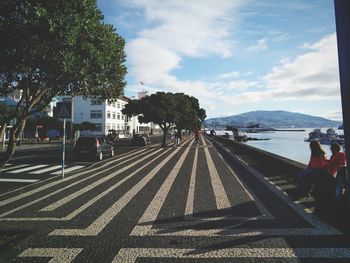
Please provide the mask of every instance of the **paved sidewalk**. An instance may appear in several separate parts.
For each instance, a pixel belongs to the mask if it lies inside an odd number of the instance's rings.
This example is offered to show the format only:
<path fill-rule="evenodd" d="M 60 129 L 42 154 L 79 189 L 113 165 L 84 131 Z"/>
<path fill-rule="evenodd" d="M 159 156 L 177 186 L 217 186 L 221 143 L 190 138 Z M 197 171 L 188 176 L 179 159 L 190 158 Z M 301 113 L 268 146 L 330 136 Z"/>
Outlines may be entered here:
<path fill-rule="evenodd" d="M 51 262 L 350 262 L 349 245 L 340 231 L 325 223 L 304 209 L 305 207 L 291 200 L 283 190 L 277 187 L 245 161 L 233 154 L 230 166 L 206 138 L 202 138 L 199 145 L 195 144 L 193 138 L 175 147 L 145 147 L 131 150 L 113 158 L 100 165 L 73 173 L 63 180 L 55 179 L 46 181 L 9 194 L 0 195 L 0 232 L 10 231 L 17 233 L 20 237 L 0 250 L 0 261 L 7 262 Z"/>

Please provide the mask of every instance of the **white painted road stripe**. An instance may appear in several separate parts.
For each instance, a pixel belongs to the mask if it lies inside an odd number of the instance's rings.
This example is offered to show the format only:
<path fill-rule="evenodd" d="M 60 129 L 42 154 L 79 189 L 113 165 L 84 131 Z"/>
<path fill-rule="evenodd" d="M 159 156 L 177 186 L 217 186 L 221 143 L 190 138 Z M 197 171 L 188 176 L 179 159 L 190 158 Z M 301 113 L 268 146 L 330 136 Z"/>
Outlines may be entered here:
<path fill-rule="evenodd" d="M 331 259 L 350 258 L 350 250 L 347 248 L 232 248 L 208 250 L 202 249 L 186 249 L 164 248 L 122 248 L 112 262 L 113 263 L 134 263 L 139 257 L 146 258 L 196 258 L 200 259 L 213 258 L 217 259 L 220 258 L 224 259 L 225 258 L 327 258 Z"/>
<path fill-rule="evenodd" d="M 83 205 L 78 208 L 71 213 L 64 217 L 59 218 L 51 217 L 43 218 L 45 217 L 35 218 L 0 218 L 0 221 L 67 221 L 72 219 L 80 213 L 96 202 L 115 189 L 120 185 L 129 179 L 137 173 L 149 165 L 154 162 L 159 158 L 172 149 L 167 149 L 167 150 L 160 154 L 158 156 L 148 163 L 139 168 L 129 175 L 120 181 L 92 199 L 91 199 Z M 10 211 L 5 215 L 15 212 L 16 209 Z M 5 214 L 0 215 L 4 217 Z"/>
<path fill-rule="evenodd" d="M 217 209 L 220 209 L 231 208 L 231 205 L 228 198 L 226 194 L 226 192 L 223 186 L 219 175 L 217 170 L 216 170 L 215 166 L 208 149 L 207 147 L 204 147 L 204 150 L 208 166 L 209 172 L 210 177 L 215 198 L 217 207 Z M 208 146 L 207 145 L 205 141 L 202 136 L 202 142 L 204 146 Z"/>
<path fill-rule="evenodd" d="M 146 185 L 166 164 L 181 148 L 177 148 L 167 157 L 154 168 L 141 180 L 126 193 L 108 209 L 91 224 L 87 228 L 83 229 L 56 229 L 48 235 L 71 236 L 96 236 L 108 225 L 110 221 L 114 219 L 125 206 L 143 189 Z"/>
<path fill-rule="evenodd" d="M 153 223 L 156 219 L 161 209 L 170 190 L 184 162 L 186 158 L 193 143 L 193 140 L 183 153 L 180 158 L 172 169 L 170 173 L 165 180 L 154 197 L 144 213 L 130 235 L 133 236 L 141 236 L 146 235 L 152 228 Z"/>
<path fill-rule="evenodd" d="M 78 166 L 75 166 L 65 169 L 65 173 L 66 173 L 76 170 L 80 169 L 86 166 L 76 165 Z M 59 171 L 51 173 L 51 175 L 58 175 L 62 173 L 62 171 Z"/>
<path fill-rule="evenodd" d="M 46 167 L 49 165 L 37 165 L 33 166 L 30 166 L 25 168 L 19 169 L 8 171 L 8 173 L 19 173 L 29 171 L 34 170 L 38 168 Z"/>
<path fill-rule="evenodd" d="M 135 166 L 146 159 L 162 150 L 163 149 L 159 149 L 151 154 L 149 154 L 142 158 L 137 160 L 126 166 L 121 168 L 105 177 L 104 177 L 85 187 L 69 195 L 42 209 L 39 211 L 53 211 L 58 208 L 67 203 L 87 192 L 93 189 L 109 180 L 119 174 Z"/>
<path fill-rule="evenodd" d="M 11 166 L 7 168 L 3 168 L 2 171 L 8 171 L 14 169 L 16 169 L 24 167 L 27 167 L 31 164 L 24 164 L 20 165 L 17 165 Z"/>
<path fill-rule="evenodd" d="M 67 186 L 41 198 L 34 200 L 34 201 L 30 203 L 37 202 L 64 190 L 72 186 L 104 172 L 105 171 L 99 171 L 95 173 L 97 174 L 91 174 L 93 172 L 105 167 L 111 168 L 112 163 L 128 158 L 138 153 L 132 152 L 134 153 L 130 154 L 126 154 L 122 156 L 124 157 L 119 157 L 98 167 L 84 171 L 78 173 L 60 180 L 49 183 L 42 186 L 21 194 L 15 196 L 10 198 L 6 198 L 4 194 L 0 197 L 5 198 L 3 201 L 0 201 L 0 207 L 16 201 L 21 199 L 32 195 L 56 185 L 72 180 L 84 174 L 89 173 L 90 175 L 86 177 L 77 182 Z M 120 164 L 117 164 L 112 167 L 116 167 Z M 147 149 L 139 151 L 138 152 L 142 152 L 146 150 Z M 1 214 L 0 217 L 2 216 Z"/>
<path fill-rule="evenodd" d="M 45 173 L 50 171 L 55 170 L 62 168 L 62 165 L 56 165 L 48 168 L 35 171 L 29 172 L 29 174 L 40 174 Z"/>
<path fill-rule="evenodd" d="M 51 263 L 69 263 L 73 261 L 83 249 L 84 248 L 29 248 L 19 255 L 18 257 L 38 257 L 53 258 L 48 262 Z"/>
<path fill-rule="evenodd" d="M 0 178 L 0 182 L 11 182 L 26 183 L 31 183 L 39 181 L 40 180 L 34 179 L 24 179 L 8 178 Z"/>
<path fill-rule="evenodd" d="M 192 169 L 191 175 L 190 182 L 187 199 L 185 211 L 185 217 L 191 217 L 193 214 L 194 199 L 195 187 L 196 175 L 197 171 L 198 153 L 198 147 L 196 147 L 194 159 Z"/>

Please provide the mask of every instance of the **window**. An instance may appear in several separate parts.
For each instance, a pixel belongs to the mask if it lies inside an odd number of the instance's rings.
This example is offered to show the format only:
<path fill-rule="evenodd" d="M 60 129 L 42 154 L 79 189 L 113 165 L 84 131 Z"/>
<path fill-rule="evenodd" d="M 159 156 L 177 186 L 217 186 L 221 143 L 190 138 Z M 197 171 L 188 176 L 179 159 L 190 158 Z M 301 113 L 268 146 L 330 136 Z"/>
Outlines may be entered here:
<path fill-rule="evenodd" d="M 111 117 L 111 112 L 109 111 L 107 111 L 107 118 L 110 119 Z"/>
<path fill-rule="evenodd" d="M 117 115 L 117 120 L 120 120 L 121 119 L 120 114 L 119 112 Z"/>
<path fill-rule="evenodd" d="M 73 100 L 70 98 L 62 98 L 62 102 L 70 102 Z"/>
<path fill-rule="evenodd" d="M 94 123 L 95 129 L 94 127 L 94 131 L 96 131 L 101 132 L 102 130 L 102 124 L 100 123 Z"/>
<path fill-rule="evenodd" d="M 102 105 L 102 100 L 97 98 L 91 98 L 91 105 Z"/>
<path fill-rule="evenodd" d="M 111 125 L 110 124 L 106 124 L 107 131 L 111 129 Z"/>
<path fill-rule="evenodd" d="M 121 119 L 124 120 L 125 118 L 125 116 L 123 115 L 121 115 Z"/>
<path fill-rule="evenodd" d="M 112 124 L 112 129 L 115 130 L 115 124 Z"/>
<path fill-rule="evenodd" d="M 102 110 L 91 110 L 90 113 L 90 118 L 102 118 Z"/>
<path fill-rule="evenodd" d="M 112 114 L 112 118 L 115 119 L 116 119 L 116 113 L 114 111 Z"/>
<path fill-rule="evenodd" d="M 121 125 L 117 124 L 117 130 L 120 130 L 120 126 Z"/>
<path fill-rule="evenodd" d="M 117 103 L 117 108 L 120 108 L 120 102 Z"/>
<path fill-rule="evenodd" d="M 114 101 L 112 104 L 112 107 L 116 108 L 114 107 L 116 107 L 116 103 Z"/>

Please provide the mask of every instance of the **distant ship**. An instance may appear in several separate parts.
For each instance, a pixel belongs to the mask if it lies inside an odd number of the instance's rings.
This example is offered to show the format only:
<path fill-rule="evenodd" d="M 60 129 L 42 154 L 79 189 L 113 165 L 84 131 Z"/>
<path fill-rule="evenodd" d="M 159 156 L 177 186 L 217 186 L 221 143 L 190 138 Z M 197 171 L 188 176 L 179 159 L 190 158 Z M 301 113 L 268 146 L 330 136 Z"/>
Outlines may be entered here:
<path fill-rule="evenodd" d="M 318 128 L 309 133 L 309 138 L 305 139 L 306 142 L 314 141 L 318 141 L 322 144 L 326 144 L 329 145 L 335 142 L 342 144 L 344 143 L 344 137 L 341 135 L 337 134 L 333 128 L 331 128 L 327 129 L 326 133 L 324 133 L 321 131 L 322 130 Z"/>

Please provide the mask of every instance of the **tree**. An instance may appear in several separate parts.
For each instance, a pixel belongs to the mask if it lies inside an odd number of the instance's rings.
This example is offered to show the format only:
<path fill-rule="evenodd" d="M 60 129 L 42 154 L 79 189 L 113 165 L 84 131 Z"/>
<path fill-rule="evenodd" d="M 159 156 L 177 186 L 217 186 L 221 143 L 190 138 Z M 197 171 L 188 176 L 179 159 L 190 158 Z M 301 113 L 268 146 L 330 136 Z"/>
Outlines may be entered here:
<path fill-rule="evenodd" d="M 14 117 L 14 109 L 4 103 L 1 102 L 0 105 L 0 127 L 1 125 L 0 132 L 0 142 L 2 142 L 6 131 L 7 126 L 8 126 L 11 119 L 13 119 L 9 117 Z"/>
<path fill-rule="evenodd" d="M 183 93 L 174 93 L 176 104 L 175 109 L 175 113 L 176 113 L 174 122 L 178 131 L 185 129 L 192 130 L 196 128 L 199 128 L 206 117 L 205 109 L 200 108 L 198 99 L 194 97 L 189 96 Z M 181 132 L 180 135 L 181 137 Z"/>
<path fill-rule="evenodd" d="M 198 127 L 198 122 L 205 119 L 205 110 L 199 108 L 199 104 L 197 99 L 181 93 L 172 94 L 172 93 L 156 92 L 158 93 L 142 98 L 141 100 L 132 100 L 127 104 L 122 112 L 129 116 L 138 116 L 139 122 L 144 123 L 152 122 L 159 125 L 163 132 L 162 146 L 166 146 L 166 136 L 169 128 L 175 124 L 178 129 Z"/>
<path fill-rule="evenodd" d="M 125 84 L 126 69 L 125 64 L 124 39 L 117 34 L 112 26 L 102 22 L 103 17 L 96 4 L 96 0 L 60 0 L 56 1 L 36 0 L 2 0 L 0 12 L 0 34 L 3 39 L 0 43 L 0 96 L 6 96 L 16 91 L 21 91 L 22 95 L 15 109 L 16 123 L 10 131 L 9 143 L 6 152 L 0 160 L 0 168 L 13 156 L 15 144 L 23 130 L 27 119 L 30 115 L 45 108 L 56 95 L 68 95 L 97 96 L 103 99 L 115 100 L 122 95 Z"/>

